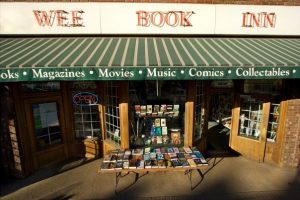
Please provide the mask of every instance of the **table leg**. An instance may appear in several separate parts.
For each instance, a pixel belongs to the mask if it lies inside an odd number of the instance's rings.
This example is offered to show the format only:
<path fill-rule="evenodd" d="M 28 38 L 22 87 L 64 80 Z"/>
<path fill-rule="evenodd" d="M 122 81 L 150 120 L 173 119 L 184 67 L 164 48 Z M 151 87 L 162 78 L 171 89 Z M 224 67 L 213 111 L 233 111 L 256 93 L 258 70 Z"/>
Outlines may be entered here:
<path fill-rule="evenodd" d="M 199 168 L 198 170 L 197 168 L 197 171 L 201 177 L 201 180 L 194 186 L 193 187 L 192 180 L 192 174 L 193 170 L 191 169 L 185 171 L 185 175 L 187 175 L 189 179 L 191 190 L 195 189 L 202 181 L 204 179 L 204 175 Z"/>

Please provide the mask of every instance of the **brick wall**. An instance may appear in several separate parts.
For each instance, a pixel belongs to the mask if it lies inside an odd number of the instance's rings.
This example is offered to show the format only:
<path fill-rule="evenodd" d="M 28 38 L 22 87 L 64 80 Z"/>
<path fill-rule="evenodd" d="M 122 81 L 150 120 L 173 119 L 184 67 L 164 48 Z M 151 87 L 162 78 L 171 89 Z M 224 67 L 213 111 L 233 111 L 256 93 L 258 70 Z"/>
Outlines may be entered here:
<path fill-rule="evenodd" d="M 284 136 L 283 140 L 281 162 L 280 162 L 283 167 L 292 167 L 294 168 L 299 167 L 300 163 L 300 99 L 293 99 L 288 101 L 288 108 L 286 117 L 285 121 Z"/>
<path fill-rule="evenodd" d="M 15 124 L 15 113 L 13 107 L 14 103 L 11 97 L 10 89 L 8 86 L 0 85 L 0 117 L 1 121 L 0 128 L 0 145 L 1 149 L 0 156 L 0 169 L 1 181 L 4 181 L 10 178 L 11 176 L 16 177 L 23 177 L 23 171 L 22 167 L 21 158 L 20 143 L 19 145 Z"/>
<path fill-rule="evenodd" d="M 300 1 L 298 0 L 50 0 L 46 1 L 40 0 L 42 1 L 30 0 L 20 0 L 22 1 L 14 0 L 2 0 L 2 2 L 136 2 L 157 3 L 192 3 L 213 4 L 231 4 L 252 5 L 277 5 L 296 6 L 300 6 Z"/>

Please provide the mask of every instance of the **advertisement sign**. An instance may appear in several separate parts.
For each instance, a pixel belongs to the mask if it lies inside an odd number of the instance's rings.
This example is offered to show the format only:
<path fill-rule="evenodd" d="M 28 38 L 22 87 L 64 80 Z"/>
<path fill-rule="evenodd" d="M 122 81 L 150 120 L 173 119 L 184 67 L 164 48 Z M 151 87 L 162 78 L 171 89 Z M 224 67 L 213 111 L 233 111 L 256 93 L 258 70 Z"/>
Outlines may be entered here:
<path fill-rule="evenodd" d="M 86 67 L 79 68 L 75 67 L 69 68 L 56 68 L 31 68 L 27 69 L 23 68 L 2 70 L 0 74 L 0 82 L 34 81 L 48 81 L 71 80 L 77 81 L 82 80 L 216 80 L 239 79 L 277 79 L 300 78 L 300 71 L 299 67 L 137 67 L 128 67 L 124 68 L 112 67 L 94 67 L 84 68 Z M 97 98 L 92 97 L 90 94 L 81 94 L 81 96 L 75 95 L 73 99 L 75 104 L 93 103 L 91 104 L 97 103 Z"/>
<path fill-rule="evenodd" d="M 144 3 L 61 3 L 57 2 L 53 3 L 40 3 L 0 2 L 0 34 L 4 35 L 43 34 L 70 34 L 74 35 L 85 34 L 169 34 L 192 35 L 200 34 L 211 35 L 217 34 L 232 35 L 300 35 L 300 6 L 272 6 L 250 5 L 231 5 L 209 4 L 174 4 L 170 3 L 166 4 Z"/>

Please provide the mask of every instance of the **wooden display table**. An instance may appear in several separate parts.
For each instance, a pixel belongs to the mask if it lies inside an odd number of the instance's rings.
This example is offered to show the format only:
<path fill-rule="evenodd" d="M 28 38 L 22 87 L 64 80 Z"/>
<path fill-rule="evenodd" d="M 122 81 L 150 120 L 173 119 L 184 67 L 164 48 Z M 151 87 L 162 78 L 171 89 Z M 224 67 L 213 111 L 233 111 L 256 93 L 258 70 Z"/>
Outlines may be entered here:
<path fill-rule="evenodd" d="M 121 178 L 126 176 L 131 173 L 135 173 L 135 181 L 131 185 L 137 183 L 138 179 L 150 173 L 163 172 L 184 172 L 184 174 L 188 176 L 190 184 L 191 190 L 195 189 L 202 181 L 204 177 L 204 175 L 201 171 L 201 169 L 208 169 L 209 165 L 202 165 L 204 166 L 190 167 L 192 166 L 186 167 L 180 167 L 156 168 L 152 168 L 132 169 L 112 169 L 106 170 L 108 169 L 102 170 L 100 167 L 98 171 L 100 173 L 115 173 L 116 178 L 115 187 L 115 193 L 118 193 L 117 188 L 118 188 L 118 184 Z M 197 172 L 200 176 L 200 180 L 193 187 L 192 182 L 192 173 L 193 171 Z"/>

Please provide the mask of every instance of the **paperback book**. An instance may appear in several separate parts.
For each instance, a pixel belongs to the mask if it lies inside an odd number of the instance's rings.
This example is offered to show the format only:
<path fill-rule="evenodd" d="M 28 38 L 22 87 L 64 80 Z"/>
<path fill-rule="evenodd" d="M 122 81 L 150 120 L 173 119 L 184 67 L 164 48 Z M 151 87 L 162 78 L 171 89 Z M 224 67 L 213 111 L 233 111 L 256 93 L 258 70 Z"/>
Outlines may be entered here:
<path fill-rule="evenodd" d="M 186 159 L 184 158 L 180 158 L 178 159 L 182 167 L 189 167 L 190 166 Z"/>
<path fill-rule="evenodd" d="M 162 126 L 162 135 L 165 136 L 169 133 L 168 132 L 167 126 Z"/>
<path fill-rule="evenodd" d="M 171 161 L 174 168 L 178 168 L 182 167 L 182 166 L 179 160 L 177 159 L 179 158 L 172 158 Z"/>
<path fill-rule="evenodd" d="M 158 169 L 159 168 L 166 168 L 166 167 L 165 163 L 163 159 L 159 160 L 157 160 Z"/>
<path fill-rule="evenodd" d="M 129 161 L 124 161 L 123 164 L 123 168 L 125 169 L 129 169 Z"/>
<path fill-rule="evenodd" d="M 120 170 L 123 169 L 123 162 L 121 161 L 117 161 L 115 167 L 116 170 Z"/>
<path fill-rule="evenodd" d="M 197 166 L 193 159 L 189 158 L 191 159 L 187 159 L 187 161 L 191 167 L 197 167 Z"/>
<path fill-rule="evenodd" d="M 144 161 L 145 163 L 144 162 L 145 168 L 151 168 L 152 167 L 151 162 L 151 160 L 146 160 Z"/>

